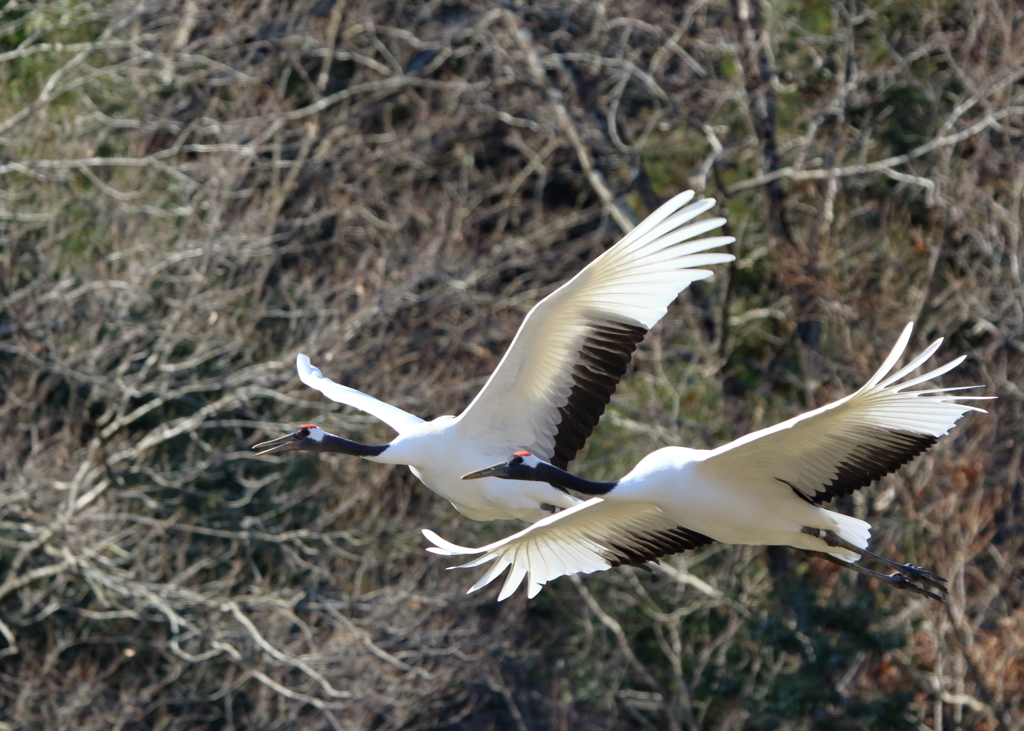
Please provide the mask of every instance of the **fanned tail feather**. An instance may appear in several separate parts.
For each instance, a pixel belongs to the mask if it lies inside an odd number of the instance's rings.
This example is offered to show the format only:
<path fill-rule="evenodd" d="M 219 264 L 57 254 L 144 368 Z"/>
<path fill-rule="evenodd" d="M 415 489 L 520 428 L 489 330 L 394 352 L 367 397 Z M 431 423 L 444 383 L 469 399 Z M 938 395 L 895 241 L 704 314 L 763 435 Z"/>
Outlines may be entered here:
<path fill-rule="evenodd" d="M 829 511 L 829 515 L 835 522 L 837 536 L 862 549 L 867 549 L 870 537 L 871 527 L 869 523 L 853 517 Z M 860 555 L 841 548 L 834 548 L 826 552 L 840 559 L 851 563 L 860 560 Z"/>

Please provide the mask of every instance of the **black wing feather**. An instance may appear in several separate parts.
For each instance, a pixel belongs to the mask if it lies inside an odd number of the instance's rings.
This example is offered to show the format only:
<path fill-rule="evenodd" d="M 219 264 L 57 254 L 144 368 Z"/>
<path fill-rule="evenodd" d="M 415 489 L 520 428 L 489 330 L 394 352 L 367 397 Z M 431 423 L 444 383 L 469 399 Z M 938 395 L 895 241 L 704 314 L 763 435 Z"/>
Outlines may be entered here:
<path fill-rule="evenodd" d="M 600 324 L 591 326 L 579 352 L 572 374 L 573 384 L 568 401 L 559 411 L 559 421 L 551 463 L 564 470 L 589 437 L 603 413 L 618 383 L 626 372 L 629 363 L 638 343 L 646 336 L 647 329 L 642 326 L 605 320 Z"/>
<path fill-rule="evenodd" d="M 837 464 L 837 474 L 829 483 L 818 488 L 814 486 L 795 486 L 785 480 L 778 479 L 791 487 L 801 496 L 819 506 L 835 498 L 847 495 L 900 468 L 937 443 L 937 438 L 930 435 L 897 430 L 890 430 L 879 428 L 869 428 L 864 436 L 858 435 L 861 443 L 849 451 Z"/>
<path fill-rule="evenodd" d="M 688 550 L 692 550 L 712 543 L 713 539 L 691 530 L 679 526 L 667 530 L 639 533 L 629 532 L 631 542 L 628 546 L 617 543 L 608 543 L 609 553 L 605 554 L 605 558 L 611 567 L 624 565 L 639 566 L 649 561 L 657 562 L 659 558 Z"/>

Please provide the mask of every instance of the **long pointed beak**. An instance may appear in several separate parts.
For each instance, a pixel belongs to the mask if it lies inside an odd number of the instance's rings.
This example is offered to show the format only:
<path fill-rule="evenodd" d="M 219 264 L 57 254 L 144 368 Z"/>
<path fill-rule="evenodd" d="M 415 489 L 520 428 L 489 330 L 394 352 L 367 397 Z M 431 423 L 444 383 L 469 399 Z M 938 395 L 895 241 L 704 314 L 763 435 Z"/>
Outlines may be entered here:
<path fill-rule="evenodd" d="M 260 456 L 276 452 L 294 450 L 298 449 L 298 445 L 302 440 L 294 433 L 282 437 L 254 445 L 251 449 L 260 450 L 255 456 Z"/>
<path fill-rule="evenodd" d="M 466 474 L 460 479 L 465 480 L 478 479 L 491 476 L 507 476 L 508 472 L 508 466 L 506 462 Z"/>

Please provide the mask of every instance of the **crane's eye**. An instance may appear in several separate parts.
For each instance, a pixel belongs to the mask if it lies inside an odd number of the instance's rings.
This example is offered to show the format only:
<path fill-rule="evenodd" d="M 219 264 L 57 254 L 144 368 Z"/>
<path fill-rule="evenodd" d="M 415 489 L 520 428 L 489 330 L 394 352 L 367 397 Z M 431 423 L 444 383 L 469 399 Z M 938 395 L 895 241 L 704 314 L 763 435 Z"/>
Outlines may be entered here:
<path fill-rule="evenodd" d="M 510 462 L 511 465 L 517 465 L 522 463 L 523 461 L 523 457 L 521 456 L 514 456 Z"/>
<path fill-rule="evenodd" d="M 295 433 L 300 439 L 304 439 L 308 437 L 310 432 L 308 428 L 302 427 Z"/>

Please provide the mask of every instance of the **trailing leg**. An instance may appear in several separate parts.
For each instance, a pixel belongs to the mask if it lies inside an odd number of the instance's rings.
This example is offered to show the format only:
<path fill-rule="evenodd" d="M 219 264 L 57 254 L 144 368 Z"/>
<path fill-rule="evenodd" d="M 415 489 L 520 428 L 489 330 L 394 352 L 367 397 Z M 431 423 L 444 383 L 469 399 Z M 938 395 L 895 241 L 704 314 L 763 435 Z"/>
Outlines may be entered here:
<path fill-rule="evenodd" d="M 898 572 L 890 575 L 870 570 L 856 564 L 845 561 L 830 554 L 805 549 L 805 553 L 827 560 L 837 565 L 886 582 L 897 588 L 903 589 L 926 596 L 944 602 L 943 596 L 930 591 L 915 584 L 904 574 Z M 946 592 L 945 587 L 940 587 L 942 591 Z"/>
<path fill-rule="evenodd" d="M 890 576 L 869 570 L 851 563 L 846 562 L 826 554 L 821 554 L 838 564 L 906 588 L 904 583 L 913 580 L 919 581 L 944 593 L 948 593 L 945 578 L 910 564 L 902 564 L 859 547 L 841 538 L 834 531 L 805 527 L 803 532 L 821 539 L 829 546 L 845 549 L 866 558 L 877 561 L 897 571 L 897 573 Z M 920 592 L 941 600 L 939 596 L 915 586 Z"/>

